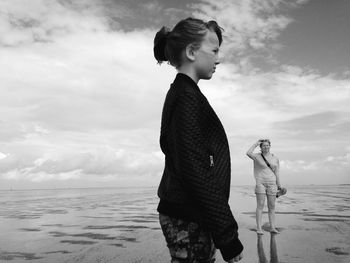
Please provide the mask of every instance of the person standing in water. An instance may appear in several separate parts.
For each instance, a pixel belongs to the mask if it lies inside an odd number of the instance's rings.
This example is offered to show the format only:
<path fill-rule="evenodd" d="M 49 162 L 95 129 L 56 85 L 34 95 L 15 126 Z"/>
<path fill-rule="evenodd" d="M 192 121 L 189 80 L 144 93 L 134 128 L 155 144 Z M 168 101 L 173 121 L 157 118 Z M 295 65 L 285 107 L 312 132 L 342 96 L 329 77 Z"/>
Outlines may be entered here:
<path fill-rule="evenodd" d="M 192 17 L 179 21 L 172 30 L 165 27 L 161 28 L 157 33 L 154 40 L 154 55 L 159 64 L 166 61 L 176 68 L 177 74 L 168 92 L 163 106 L 161 126 L 160 145 L 165 157 L 165 167 L 158 190 L 159 202 L 158 208 L 160 224 L 170 252 L 172 262 L 214 262 L 216 247 L 220 250 L 224 260 L 231 263 L 241 260 L 243 247 L 238 237 L 238 227 L 228 203 L 229 199 L 231 170 L 229 146 L 224 129 L 219 119 L 198 86 L 199 79 L 211 79 L 219 62 L 219 49 L 222 42 L 222 30 L 215 21 L 206 22 Z"/>
<path fill-rule="evenodd" d="M 275 223 L 275 206 L 276 196 L 278 189 L 281 189 L 281 185 L 279 175 L 279 159 L 274 154 L 270 153 L 271 142 L 267 139 L 261 139 L 251 146 L 246 153 L 248 157 L 252 159 L 254 163 L 254 175 L 256 182 L 255 191 L 257 203 L 256 214 L 257 234 L 261 235 L 263 234 L 262 227 L 262 214 L 264 206 L 265 200 L 265 194 L 267 197 L 268 214 L 270 225 L 270 231 L 273 233 L 278 233 Z M 257 146 L 260 146 L 261 153 L 254 153 L 254 151 Z"/>

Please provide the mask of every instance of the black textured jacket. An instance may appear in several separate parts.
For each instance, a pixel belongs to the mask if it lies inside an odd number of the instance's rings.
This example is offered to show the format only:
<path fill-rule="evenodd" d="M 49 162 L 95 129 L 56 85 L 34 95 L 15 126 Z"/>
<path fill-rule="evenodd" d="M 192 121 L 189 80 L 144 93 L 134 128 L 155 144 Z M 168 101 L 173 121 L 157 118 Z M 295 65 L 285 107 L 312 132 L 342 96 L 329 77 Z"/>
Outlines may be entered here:
<path fill-rule="evenodd" d="M 203 227 L 211 232 L 215 245 L 221 252 L 224 259 L 228 260 L 238 255 L 244 249 L 238 238 L 238 226 L 233 216 L 228 203 L 230 188 L 230 156 L 227 138 L 223 127 L 219 119 L 205 97 L 201 92 L 196 83 L 187 75 L 178 73 L 167 94 L 163 109 L 160 142 L 161 148 L 165 156 L 165 169 L 158 190 L 159 201 L 158 212 L 177 218 L 199 222 Z"/>

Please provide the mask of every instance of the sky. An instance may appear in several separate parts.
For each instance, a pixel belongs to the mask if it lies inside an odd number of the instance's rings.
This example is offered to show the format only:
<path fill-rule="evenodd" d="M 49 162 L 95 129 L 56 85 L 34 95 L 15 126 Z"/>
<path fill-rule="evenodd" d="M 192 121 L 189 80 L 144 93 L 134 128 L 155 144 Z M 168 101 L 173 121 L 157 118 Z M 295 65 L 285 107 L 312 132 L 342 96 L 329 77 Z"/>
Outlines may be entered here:
<path fill-rule="evenodd" d="M 3 0 L 0 4 L 0 190 L 15 189 L 93 187 L 158 186 L 164 166 L 164 156 L 159 147 L 160 119 L 165 96 L 177 71 L 165 62 L 159 66 L 153 56 L 153 40 L 156 32 L 163 26 L 173 28 L 178 21 L 191 16 L 207 20 L 216 20 L 224 30 L 224 41 L 220 49 L 220 63 L 212 80 L 200 80 L 199 86 L 223 123 L 229 140 L 232 166 L 231 185 L 254 185 L 252 161 L 244 154 L 259 138 L 270 138 L 272 151 L 280 160 L 281 185 L 319 184 L 350 184 L 350 61 L 350 0 L 344 0 L 216 0 L 178 1 L 162 0 L 35 0 Z"/>

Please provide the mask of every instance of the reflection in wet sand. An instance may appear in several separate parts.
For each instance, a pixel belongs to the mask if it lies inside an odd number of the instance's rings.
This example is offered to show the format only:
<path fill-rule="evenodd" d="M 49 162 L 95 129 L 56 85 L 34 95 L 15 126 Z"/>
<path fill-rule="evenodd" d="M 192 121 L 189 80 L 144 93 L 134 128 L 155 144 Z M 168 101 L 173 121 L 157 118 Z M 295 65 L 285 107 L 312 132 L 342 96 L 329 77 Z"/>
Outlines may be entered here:
<path fill-rule="evenodd" d="M 330 253 L 332 253 L 336 255 L 350 255 L 350 253 L 346 251 L 345 252 L 345 248 L 335 247 L 331 247 L 333 248 L 327 248 L 326 251 Z"/>
<path fill-rule="evenodd" d="M 67 243 L 71 244 L 84 245 L 91 245 L 97 243 L 92 241 L 78 240 L 61 240 L 60 243 Z"/>
<path fill-rule="evenodd" d="M 307 221 L 312 221 L 327 222 L 343 222 L 350 221 L 345 219 L 329 218 L 305 218 L 302 220 Z"/>
<path fill-rule="evenodd" d="M 127 230 L 131 231 L 137 229 L 146 229 L 150 227 L 139 225 L 112 225 L 98 226 L 90 225 L 83 228 L 84 229 L 102 229 L 100 230 L 107 229 L 118 229 Z"/>
<path fill-rule="evenodd" d="M 257 235 L 257 248 L 259 263 L 267 263 L 268 261 L 266 257 L 263 245 L 262 237 L 261 235 Z"/>
<path fill-rule="evenodd" d="M 271 234 L 270 237 L 270 263 L 279 263 L 278 255 L 277 253 L 276 238 L 276 234 Z M 259 263 L 266 263 L 268 262 L 267 258 L 265 254 L 263 243 L 263 238 L 261 235 L 257 235 L 257 247 L 258 253 Z"/>
<path fill-rule="evenodd" d="M 42 230 L 38 228 L 37 228 L 21 228 L 18 230 L 29 232 L 37 232 Z"/>
<path fill-rule="evenodd" d="M 106 234 L 94 233 L 85 233 L 73 234 L 69 234 L 61 232 L 55 231 L 50 232 L 48 233 L 55 237 L 68 237 L 66 236 L 73 237 L 83 237 L 91 239 L 102 240 L 112 240 L 116 239 L 116 237 L 112 237 Z"/>
<path fill-rule="evenodd" d="M 346 215 L 332 214 L 320 214 L 312 212 L 306 209 L 302 209 L 302 212 L 292 212 L 294 211 L 286 212 L 276 211 L 276 215 L 299 215 L 304 217 L 306 218 L 302 218 L 302 220 L 307 221 L 316 221 L 325 222 L 329 221 L 338 222 L 349 222 L 350 220 L 350 216 Z M 243 214 L 250 215 L 255 218 L 255 212 L 243 212 Z M 267 214 L 266 210 L 265 212 L 264 210 L 263 214 Z"/>
<path fill-rule="evenodd" d="M 137 239 L 133 237 L 128 237 L 120 236 L 122 237 L 118 237 L 117 239 L 122 241 L 133 242 L 137 242 Z"/>
<path fill-rule="evenodd" d="M 37 257 L 35 253 L 31 253 L 17 252 L 10 252 L 2 251 L 4 252 L 0 252 L 0 260 L 9 261 L 16 259 L 33 260 L 38 259 L 42 259 L 43 257 L 38 256 Z"/>
<path fill-rule="evenodd" d="M 116 243 L 118 244 L 109 244 L 112 246 L 123 248 L 124 248 L 126 247 L 122 244 Z"/>
<path fill-rule="evenodd" d="M 57 251 L 53 251 L 45 252 L 45 254 L 54 254 L 58 253 L 63 254 L 67 254 L 72 253 L 72 252 L 65 250 L 59 250 Z"/>

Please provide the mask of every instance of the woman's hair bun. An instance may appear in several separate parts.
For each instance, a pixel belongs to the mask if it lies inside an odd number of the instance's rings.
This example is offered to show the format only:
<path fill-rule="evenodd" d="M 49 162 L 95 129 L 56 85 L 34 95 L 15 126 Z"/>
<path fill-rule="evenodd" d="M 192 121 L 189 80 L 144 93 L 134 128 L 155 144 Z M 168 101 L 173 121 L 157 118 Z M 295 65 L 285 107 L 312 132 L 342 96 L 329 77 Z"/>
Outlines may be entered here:
<path fill-rule="evenodd" d="M 165 50 L 167 42 L 167 38 L 170 33 L 170 29 L 166 27 L 163 26 L 156 34 L 154 40 L 154 49 L 153 47 L 154 55 L 155 59 L 160 63 L 165 62 L 163 61 L 168 61 Z"/>

